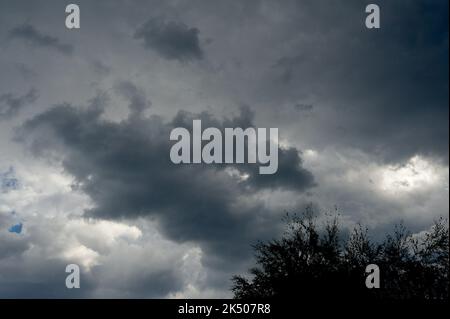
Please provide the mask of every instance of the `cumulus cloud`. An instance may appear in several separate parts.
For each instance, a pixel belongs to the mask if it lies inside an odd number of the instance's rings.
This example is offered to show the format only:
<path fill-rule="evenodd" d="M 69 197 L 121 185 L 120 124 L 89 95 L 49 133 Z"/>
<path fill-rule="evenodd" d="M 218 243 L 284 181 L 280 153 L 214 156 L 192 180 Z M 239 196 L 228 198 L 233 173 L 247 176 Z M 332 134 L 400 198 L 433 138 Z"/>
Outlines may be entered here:
<path fill-rule="evenodd" d="M 193 296 L 201 290 L 208 272 L 201 263 L 203 253 L 201 249 L 191 244 L 178 244 L 163 237 L 158 231 L 156 223 L 143 219 L 112 221 L 84 218 L 81 213 L 90 206 L 89 200 L 79 192 L 71 190 L 73 181 L 71 177 L 61 172 L 59 168 L 17 167 L 21 187 L 0 196 L 0 274 L 0 297 L 9 298 L 19 297 L 24 298 L 39 297 L 43 298 L 108 297 L 141 297 L 150 298 Z M 65 285 L 65 267 L 73 262 L 81 267 L 81 288 L 69 290 Z M 10 233 L 9 228 L 19 223 L 23 225 L 21 233 Z M 225 295 L 222 287 L 217 294 Z M 215 292 L 210 286 L 208 291 Z"/>
<path fill-rule="evenodd" d="M 108 122 L 101 118 L 102 111 L 98 103 L 82 109 L 67 105 L 58 105 L 26 122 L 22 129 L 21 138 L 34 150 L 36 155 L 45 156 L 57 151 L 61 154 L 65 171 L 75 177 L 77 185 L 93 200 L 94 207 L 86 211 L 87 216 L 110 219 L 129 218 L 144 216 L 156 218 L 163 233 L 171 239 L 181 242 L 196 242 L 215 254 L 238 260 L 248 249 L 247 244 L 274 230 L 263 226 L 273 222 L 262 202 L 256 202 L 245 205 L 241 204 L 242 199 L 260 190 L 269 189 L 288 188 L 301 192 L 315 185 L 312 174 L 303 168 L 299 152 L 293 148 L 279 150 L 279 171 L 269 178 L 261 178 L 257 170 L 247 165 L 237 165 L 228 166 L 249 175 L 245 182 L 230 174 L 226 166 L 214 165 L 176 165 L 171 162 L 169 156 L 171 143 L 169 139 L 171 129 L 185 123 L 188 128 L 192 123 L 191 118 L 201 118 L 205 124 L 220 127 L 238 127 L 251 123 L 251 112 L 244 110 L 239 116 L 221 121 L 205 112 L 197 115 L 186 112 L 179 113 L 172 121 L 164 122 L 158 116 L 136 117 L 133 113 L 126 119 L 118 123 Z M 128 97 L 130 109 L 140 110 L 148 104 L 140 91 L 129 83 L 119 85 L 117 92 Z M 255 218 L 259 219 L 259 227 L 254 226 Z"/>
<path fill-rule="evenodd" d="M 417 231 L 425 229 L 437 219 L 443 216 L 448 216 L 449 197 L 448 166 L 432 157 L 414 156 L 399 164 L 389 164 L 373 162 L 367 154 L 360 151 L 329 149 L 323 151 L 305 150 L 304 155 L 305 165 L 313 171 L 318 182 L 318 186 L 310 191 L 310 200 L 318 204 L 321 210 L 328 210 L 336 206 L 343 215 L 345 222 L 351 226 L 358 222 L 368 225 L 376 238 L 382 237 L 386 231 L 391 231 L 394 224 L 402 222 L 413 231 Z"/>
<path fill-rule="evenodd" d="M 122 222 L 95 221 L 77 218 L 67 218 L 66 216 L 48 217 L 41 216 L 27 217 L 27 229 L 25 234 L 12 234 L 0 229 L 0 270 L 2 274 L 0 278 L 0 297 L 34 297 L 57 298 L 92 297 L 129 298 L 133 297 L 158 298 L 166 297 L 170 294 L 182 294 L 187 286 L 197 286 L 198 279 L 190 277 L 184 270 L 193 263 L 197 266 L 197 271 L 202 272 L 202 267 L 196 259 L 196 252 L 202 254 L 193 245 L 179 245 L 156 235 L 158 231 L 150 224 L 141 223 L 145 237 L 136 226 L 130 226 Z M 68 290 L 65 285 L 65 266 L 75 263 L 81 267 L 81 289 Z"/>
<path fill-rule="evenodd" d="M 149 20 L 135 32 L 134 37 L 139 40 L 142 39 L 146 48 L 153 50 L 163 57 L 169 60 L 177 60 L 183 62 L 202 59 L 204 54 L 198 37 L 199 31 L 197 28 L 192 28 L 180 22 L 169 21 L 159 18 L 154 18 Z"/>

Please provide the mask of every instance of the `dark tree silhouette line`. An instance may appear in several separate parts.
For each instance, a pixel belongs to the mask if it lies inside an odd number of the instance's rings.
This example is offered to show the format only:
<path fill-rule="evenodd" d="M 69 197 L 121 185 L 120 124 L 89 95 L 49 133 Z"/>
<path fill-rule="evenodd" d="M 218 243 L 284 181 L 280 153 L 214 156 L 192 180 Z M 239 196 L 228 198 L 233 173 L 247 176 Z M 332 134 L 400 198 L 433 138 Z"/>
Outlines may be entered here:
<path fill-rule="evenodd" d="M 413 235 L 401 224 L 396 226 L 393 234 L 387 235 L 383 241 L 375 242 L 369 238 L 368 229 L 360 224 L 344 239 L 343 232 L 339 224 L 339 215 L 329 216 L 323 228 L 319 225 L 312 208 L 308 207 L 302 215 L 287 215 L 287 229 L 282 238 L 265 242 L 259 242 L 253 246 L 257 265 L 250 269 L 250 276 L 234 276 L 232 290 L 236 298 L 244 299 L 265 298 L 299 298 L 303 300 L 377 300 L 381 301 L 402 300 L 448 300 L 449 237 L 448 220 L 443 218 L 436 221 L 430 231 Z M 366 280 L 368 275 L 365 271 L 368 264 L 376 264 L 380 271 L 380 288 L 367 289 Z"/>

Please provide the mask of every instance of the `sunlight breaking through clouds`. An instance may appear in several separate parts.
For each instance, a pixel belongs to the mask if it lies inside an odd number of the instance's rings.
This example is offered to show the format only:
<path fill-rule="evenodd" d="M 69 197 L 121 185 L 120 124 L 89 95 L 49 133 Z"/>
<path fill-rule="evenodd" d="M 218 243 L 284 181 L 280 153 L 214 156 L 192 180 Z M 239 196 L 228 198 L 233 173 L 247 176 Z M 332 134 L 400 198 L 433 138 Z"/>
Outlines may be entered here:
<path fill-rule="evenodd" d="M 375 175 L 378 180 L 377 185 L 381 191 L 393 194 L 398 194 L 423 190 L 445 184 L 445 174 L 446 168 L 423 157 L 419 156 L 414 156 L 407 161 L 404 165 L 389 165 L 381 167 L 375 172 Z"/>

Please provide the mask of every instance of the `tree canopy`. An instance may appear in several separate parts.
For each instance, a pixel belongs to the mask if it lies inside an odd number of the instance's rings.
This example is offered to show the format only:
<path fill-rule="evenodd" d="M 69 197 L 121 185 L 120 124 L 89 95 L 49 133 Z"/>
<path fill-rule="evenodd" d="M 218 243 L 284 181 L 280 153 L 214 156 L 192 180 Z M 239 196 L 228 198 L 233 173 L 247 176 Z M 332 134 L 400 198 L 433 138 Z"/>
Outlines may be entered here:
<path fill-rule="evenodd" d="M 367 228 L 360 224 L 352 230 L 345 240 L 338 216 L 328 217 L 324 224 L 320 225 L 310 206 L 302 215 L 288 215 L 286 232 L 281 239 L 275 239 L 268 242 L 259 242 L 253 246 L 255 252 L 256 266 L 250 269 L 250 276 L 233 276 L 233 290 L 235 298 L 249 299 L 256 298 L 300 298 L 304 300 L 328 299 L 333 300 L 345 299 L 360 300 L 438 300 L 448 299 L 449 237 L 448 220 L 442 218 L 436 221 L 429 231 L 413 235 L 401 224 L 397 225 L 393 234 L 386 235 L 384 240 L 376 242 L 370 239 Z M 378 265 L 380 272 L 380 288 L 367 289 L 366 284 L 366 267 L 370 264 Z"/>

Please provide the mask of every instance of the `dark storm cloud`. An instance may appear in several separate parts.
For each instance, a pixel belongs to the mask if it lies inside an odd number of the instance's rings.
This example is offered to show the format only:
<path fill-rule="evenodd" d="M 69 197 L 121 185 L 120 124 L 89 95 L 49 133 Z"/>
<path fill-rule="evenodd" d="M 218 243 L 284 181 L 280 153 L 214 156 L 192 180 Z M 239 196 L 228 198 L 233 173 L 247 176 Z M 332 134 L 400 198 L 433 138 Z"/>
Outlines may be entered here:
<path fill-rule="evenodd" d="M 266 179 L 259 176 L 257 169 L 237 165 L 233 167 L 249 174 L 248 180 L 241 183 L 223 169 L 227 166 L 189 165 L 177 165 L 170 162 L 169 151 L 172 143 L 169 139 L 171 128 L 190 123 L 192 118 L 201 118 L 206 125 L 214 124 L 218 127 L 235 127 L 251 121 L 251 112 L 243 110 L 240 115 L 220 122 L 208 113 L 196 115 L 186 112 L 179 113 L 172 122 L 164 123 L 157 115 L 148 118 L 131 115 L 118 124 L 101 119 L 102 112 L 99 101 L 95 100 L 95 104 L 85 109 L 78 109 L 69 105 L 56 106 L 30 120 L 23 126 L 21 136 L 27 142 L 37 155 L 44 156 L 57 150 L 63 152 L 63 164 L 67 172 L 75 177 L 80 188 L 91 197 L 96 206 L 85 213 L 89 216 L 109 219 L 145 216 L 156 218 L 164 234 L 177 241 L 195 241 L 218 254 L 236 258 L 248 250 L 248 244 L 272 231 L 274 221 L 266 217 L 267 210 L 258 202 L 239 209 L 238 200 L 240 196 L 252 195 L 259 189 L 289 188 L 300 191 L 313 186 L 313 176 L 302 168 L 298 152 L 294 149 L 280 150 L 279 173 Z M 118 86 L 117 91 L 129 98 L 130 108 L 140 110 L 147 105 L 145 98 L 133 84 L 125 82 Z"/>
<path fill-rule="evenodd" d="M 318 97 L 318 103 L 325 101 L 328 106 L 319 116 L 311 142 L 317 146 L 332 145 L 338 148 L 352 147 L 365 151 L 374 157 L 386 161 L 401 162 L 417 154 L 441 157 L 448 161 L 448 69 L 448 1 L 418 1 L 412 2 L 390 1 L 378 1 L 381 11 L 381 29 L 369 30 L 364 27 L 365 4 L 358 1 L 317 2 L 305 1 L 291 7 L 292 15 L 308 12 L 307 16 L 298 19 L 298 26 L 286 24 L 285 28 L 287 40 L 295 44 L 273 63 L 273 79 L 265 92 L 277 101 L 287 98 L 298 99 L 305 95 Z M 299 30 L 296 34 L 291 32 L 292 28 Z"/>
<path fill-rule="evenodd" d="M 381 8 L 381 30 L 367 30 L 364 25 L 366 3 L 359 0 L 211 1 L 129 1 L 125 6 L 101 0 L 81 3 L 89 30 L 66 41 L 45 30 L 64 28 L 64 5 L 17 0 L 1 6 L 0 30 L 8 31 L 30 17 L 31 25 L 26 24 L 11 31 L 10 38 L 57 53 L 70 54 L 75 46 L 81 48 L 76 64 L 68 67 L 53 60 L 30 55 L 19 46 L 4 47 L 3 79 L 6 84 L 16 86 L 38 73 L 41 90 L 49 93 L 34 114 L 39 113 L 22 128 L 22 137 L 36 155 L 52 159 L 60 153 L 65 172 L 75 177 L 74 189 L 79 189 L 91 198 L 93 206 L 84 215 L 100 219 L 141 218 L 157 222 L 163 238 L 198 243 L 202 249 L 201 264 L 209 274 L 200 290 L 207 292 L 213 287 L 221 291 L 228 289 L 229 278 L 247 259 L 243 256 L 257 239 L 278 237 L 280 215 L 286 209 L 301 209 L 304 200 L 312 200 L 325 209 L 337 205 L 349 221 L 367 220 L 382 234 L 384 225 L 403 219 L 415 230 L 424 229 L 438 211 L 448 216 L 448 201 L 441 199 L 441 192 L 448 193 L 448 187 L 414 192 L 407 196 L 393 192 L 389 198 L 367 185 L 365 173 L 380 161 L 401 162 L 417 153 L 448 158 L 448 0 L 395 1 L 377 0 Z M 158 263 L 151 254 L 138 259 L 128 258 L 119 250 L 117 260 L 100 258 L 104 266 L 92 267 L 93 278 L 83 277 L 82 290 L 64 288 L 65 264 L 51 258 L 54 251 L 67 251 L 62 248 L 42 249 L 70 241 L 61 234 L 69 233 L 59 226 L 51 233 L 53 222 L 46 220 L 40 225 L 49 238 L 39 243 L 40 236 L 20 241 L 29 234 L 31 223 L 26 220 L 23 234 L 8 233 L 7 228 L 17 222 L 0 214 L 0 276 L 0 297 L 83 297 L 95 290 L 96 296 L 161 297 L 180 289 L 180 277 L 170 269 L 127 276 L 139 263 L 152 270 Z M 173 165 L 169 158 L 169 132 L 175 126 L 191 127 L 193 118 L 201 118 L 203 127 L 250 127 L 257 121 L 279 128 L 282 139 L 317 152 L 308 153 L 308 164 L 315 176 L 303 168 L 301 153 L 296 148 L 280 149 L 278 174 L 269 176 L 258 175 L 256 165 Z M 119 123 L 104 119 L 117 110 L 112 107 L 103 114 L 101 98 L 94 99 L 88 108 L 81 109 L 70 104 L 59 105 L 45 111 L 55 101 L 68 100 L 78 103 L 93 89 L 108 87 L 119 75 L 139 80 L 163 108 L 161 115 L 174 114 L 172 110 L 211 104 L 211 113 L 179 112 L 169 123 L 156 116 L 143 117 L 153 111 L 142 89 L 129 82 L 118 82 L 111 91 L 129 102 L 130 116 Z M 42 208 L 39 201 L 47 195 L 39 192 L 24 209 L 41 217 L 51 213 L 46 206 L 59 207 L 59 199 L 51 199 Z M 235 118 L 219 119 L 213 113 L 224 105 L 246 104 L 251 105 L 256 116 L 246 107 Z M 31 166 L 22 175 L 32 174 L 41 167 L 31 159 L 23 160 L 14 149 L 7 150 L 6 162 Z M 70 209 L 58 209 L 63 215 L 84 205 L 66 194 L 62 200 Z M 22 78 L 9 80 L 8 67 L 19 62 L 26 63 L 15 70 Z M 243 181 L 228 174 L 228 169 L 235 169 L 249 177 Z M 171 18 L 148 20 L 148 12 L 154 15 Z M 142 233 L 152 235 L 155 231 L 140 226 Z M 165 247 L 156 253 L 161 256 L 171 254 Z M 0 192 L 12 190 L 9 180 Z M 161 59 L 178 62 L 168 67 Z M 189 68 L 178 66 L 200 60 Z M 121 270 L 108 275 L 108 267 Z M 19 92 L 12 87 L 0 93 Z M 316 179 L 319 185 L 311 190 Z"/>
<path fill-rule="evenodd" d="M 22 95 L 16 95 L 12 93 L 5 93 L 0 95 L 0 120 L 4 119 L 8 119 L 18 114 L 19 111 L 25 107 L 33 103 L 37 100 L 38 96 L 36 89 L 32 88 L 26 93 Z"/>
<path fill-rule="evenodd" d="M 258 189 L 268 188 L 275 189 L 279 188 L 289 190 L 303 191 L 315 185 L 313 175 L 308 171 L 301 168 L 303 163 L 299 155 L 299 151 L 294 148 L 289 148 L 287 149 L 279 149 L 279 157 L 278 170 L 275 176 L 258 174 L 258 168 L 254 165 L 245 165 L 243 171 L 247 173 L 249 176 L 245 183 Z"/>
<path fill-rule="evenodd" d="M 136 31 L 134 37 L 137 39 L 143 39 L 145 47 L 153 50 L 163 57 L 169 60 L 176 60 L 184 62 L 203 58 L 203 51 L 201 48 L 198 35 L 200 31 L 196 28 L 191 28 L 182 23 L 155 18 L 148 21 Z"/>
<path fill-rule="evenodd" d="M 64 54 L 69 55 L 73 53 L 74 49 L 72 45 L 63 43 L 57 38 L 49 35 L 44 34 L 38 30 L 33 26 L 29 24 L 24 24 L 10 30 L 9 34 L 10 38 L 14 39 L 18 39 L 22 40 L 31 45 L 37 47 L 44 47 L 52 49 Z"/>
<path fill-rule="evenodd" d="M 299 155 L 300 151 L 292 147 L 290 148 L 279 148 L 278 171 L 272 175 L 265 175 L 259 174 L 259 165 L 245 164 L 227 164 L 227 167 L 237 168 L 241 173 L 248 175 L 248 178 L 240 183 L 243 186 L 250 187 L 254 190 L 269 189 L 278 189 L 302 191 L 315 185 L 314 177 L 311 173 L 302 167 L 303 162 Z M 198 114 L 182 111 L 177 114 L 173 120 L 174 126 L 187 128 L 192 132 L 192 121 L 195 119 L 202 119 L 202 128 L 213 127 L 219 128 L 222 132 L 226 128 L 233 128 L 238 127 L 243 128 L 254 127 L 254 114 L 248 106 L 245 106 L 240 108 L 240 114 L 230 119 L 220 121 L 206 111 Z M 217 168 L 223 167 L 221 163 Z"/>

